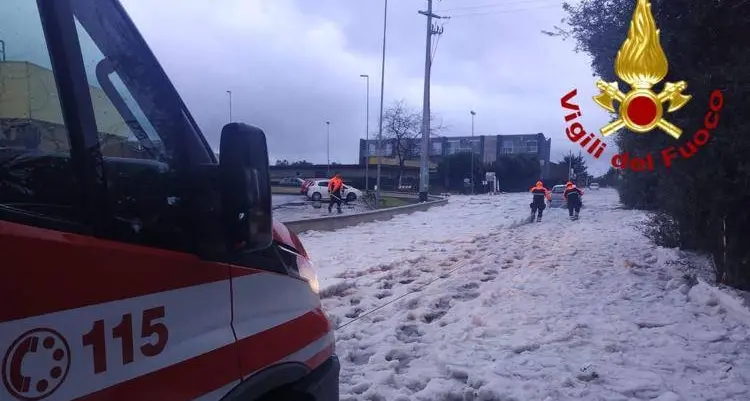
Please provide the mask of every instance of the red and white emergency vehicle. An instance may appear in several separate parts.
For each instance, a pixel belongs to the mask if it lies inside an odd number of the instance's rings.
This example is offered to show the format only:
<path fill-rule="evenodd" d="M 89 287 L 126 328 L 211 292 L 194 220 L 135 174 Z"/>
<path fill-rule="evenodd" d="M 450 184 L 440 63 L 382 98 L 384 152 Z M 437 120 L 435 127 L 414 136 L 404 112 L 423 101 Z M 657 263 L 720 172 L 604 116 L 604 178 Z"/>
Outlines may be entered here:
<path fill-rule="evenodd" d="M 259 128 L 233 122 L 222 128 L 219 163 L 177 92 L 118 0 L 1 0 L 0 5 L 0 327 L 0 400 L 133 400 L 137 401 L 202 400 L 338 400 L 339 363 L 335 354 L 333 330 L 321 308 L 315 274 L 302 244 L 294 233 L 272 219 L 266 136 Z"/>

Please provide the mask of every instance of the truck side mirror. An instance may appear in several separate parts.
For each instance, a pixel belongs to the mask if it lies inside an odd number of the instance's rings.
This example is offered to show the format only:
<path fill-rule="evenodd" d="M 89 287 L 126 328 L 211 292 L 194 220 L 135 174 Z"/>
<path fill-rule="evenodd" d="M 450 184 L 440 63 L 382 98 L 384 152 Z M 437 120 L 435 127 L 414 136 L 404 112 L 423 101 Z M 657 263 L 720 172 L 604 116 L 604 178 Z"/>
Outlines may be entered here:
<path fill-rule="evenodd" d="M 221 194 L 222 215 L 230 251 L 253 251 L 265 248 L 273 243 L 271 189 L 269 175 L 269 161 L 265 133 L 260 129 L 243 123 L 229 123 L 222 128 L 220 143 L 220 161 L 219 165 Z"/>

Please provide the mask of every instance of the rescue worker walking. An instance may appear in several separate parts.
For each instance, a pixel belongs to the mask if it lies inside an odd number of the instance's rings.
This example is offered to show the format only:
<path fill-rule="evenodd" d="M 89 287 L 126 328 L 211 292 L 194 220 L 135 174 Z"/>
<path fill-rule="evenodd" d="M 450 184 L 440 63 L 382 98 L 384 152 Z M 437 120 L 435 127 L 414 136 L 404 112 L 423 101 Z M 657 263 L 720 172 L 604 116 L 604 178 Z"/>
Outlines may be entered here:
<path fill-rule="evenodd" d="M 538 181 L 535 186 L 530 189 L 530 192 L 534 195 L 531 204 L 530 202 L 531 214 L 530 219 L 532 222 L 536 214 L 536 221 L 540 223 L 542 216 L 543 212 L 546 207 L 545 200 L 550 200 L 550 194 L 548 189 L 544 187 L 542 181 Z"/>
<path fill-rule="evenodd" d="M 336 204 L 338 213 L 342 213 L 342 209 L 341 207 L 342 201 L 342 197 L 343 181 L 338 171 L 333 177 L 329 179 L 328 186 L 329 200 L 328 210 L 331 214 L 333 205 Z"/>
<path fill-rule="evenodd" d="M 564 198 L 566 202 L 569 213 L 569 217 L 574 220 L 578 220 L 579 213 L 582 205 L 582 201 L 583 191 L 571 182 L 566 183 L 566 188 L 563 194 Z"/>

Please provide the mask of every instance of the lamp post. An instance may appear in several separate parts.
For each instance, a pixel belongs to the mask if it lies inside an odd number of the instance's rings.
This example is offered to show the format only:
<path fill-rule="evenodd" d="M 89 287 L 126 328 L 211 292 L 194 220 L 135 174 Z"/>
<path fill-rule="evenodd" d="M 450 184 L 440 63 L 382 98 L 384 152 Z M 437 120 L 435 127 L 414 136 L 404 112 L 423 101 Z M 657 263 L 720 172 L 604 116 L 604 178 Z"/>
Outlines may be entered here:
<path fill-rule="evenodd" d="M 471 190 L 472 196 L 475 192 L 474 171 L 474 160 L 475 156 L 474 149 L 474 137 L 475 117 L 476 113 L 472 110 L 470 111 L 471 117 L 471 134 L 472 138 L 470 146 L 471 154 Z"/>
<path fill-rule="evenodd" d="M 366 93 L 366 131 L 365 154 L 366 155 L 365 162 L 366 162 L 365 169 L 365 192 L 368 193 L 369 189 L 369 162 L 370 158 L 369 151 L 369 86 L 369 75 L 363 74 L 359 76 L 366 79 L 366 86 L 367 84 Z"/>
<path fill-rule="evenodd" d="M 232 121 L 232 91 L 228 90 L 225 92 L 227 92 L 229 99 L 229 123 L 233 122 Z"/>
<path fill-rule="evenodd" d="M 330 177 L 330 121 L 326 121 L 327 135 L 327 176 Z"/>

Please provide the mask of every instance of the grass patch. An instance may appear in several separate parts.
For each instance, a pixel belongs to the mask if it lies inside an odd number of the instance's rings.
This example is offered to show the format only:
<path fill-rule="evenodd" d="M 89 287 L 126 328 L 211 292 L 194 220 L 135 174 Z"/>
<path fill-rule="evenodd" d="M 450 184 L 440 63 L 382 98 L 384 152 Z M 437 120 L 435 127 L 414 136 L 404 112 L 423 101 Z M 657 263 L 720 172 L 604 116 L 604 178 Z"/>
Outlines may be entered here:
<path fill-rule="evenodd" d="M 416 200 L 406 199 L 402 198 L 388 197 L 381 197 L 381 203 L 380 208 L 387 208 L 403 206 L 412 204 L 417 203 Z"/>
<path fill-rule="evenodd" d="M 271 189 L 271 193 L 274 194 L 300 194 L 300 188 L 298 187 L 284 186 L 272 186 Z"/>

